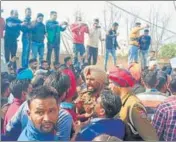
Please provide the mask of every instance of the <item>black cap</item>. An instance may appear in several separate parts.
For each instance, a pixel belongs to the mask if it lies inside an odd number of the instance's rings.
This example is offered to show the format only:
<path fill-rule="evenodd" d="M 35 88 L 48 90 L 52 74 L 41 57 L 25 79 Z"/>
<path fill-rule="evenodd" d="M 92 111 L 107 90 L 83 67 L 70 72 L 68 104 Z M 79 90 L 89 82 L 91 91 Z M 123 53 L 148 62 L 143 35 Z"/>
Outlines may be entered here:
<path fill-rule="evenodd" d="M 41 13 L 38 13 L 37 16 L 37 18 L 42 17 L 43 17 L 45 16 Z"/>

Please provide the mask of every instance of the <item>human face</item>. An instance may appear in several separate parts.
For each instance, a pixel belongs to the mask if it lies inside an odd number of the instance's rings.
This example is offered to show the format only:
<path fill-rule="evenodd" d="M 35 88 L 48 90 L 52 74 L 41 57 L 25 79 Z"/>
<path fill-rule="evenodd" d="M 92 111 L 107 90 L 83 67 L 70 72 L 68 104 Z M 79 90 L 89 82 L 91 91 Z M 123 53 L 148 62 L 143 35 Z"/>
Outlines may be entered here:
<path fill-rule="evenodd" d="M 112 82 L 113 81 L 109 80 L 109 88 L 113 93 L 117 95 L 120 94 L 120 87 L 119 87 Z"/>
<path fill-rule="evenodd" d="M 15 10 L 12 15 L 12 17 L 17 18 L 18 18 L 18 11 Z"/>
<path fill-rule="evenodd" d="M 32 13 L 31 9 L 27 9 L 25 12 L 26 17 L 31 17 Z"/>
<path fill-rule="evenodd" d="M 46 70 L 48 70 L 49 66 L 47 62 L 45 62 L 42 64 L 42 68 Z"/>
<path fill-rule="evenodd" d="M 114 26 L 113 25 L 112 30 L 117 31 L 118 30 L 118 26 Z"/>
<path fill-rule="evenodd" d="M 54 21 L 56 21 L 57 17 L 57 13 L 55 13 L 51 15 L 51 19 Z"/>
<path fill-rule="evenodd" d="M 100 84 L 96 81 L 97 80 L 89 75 L 86 77 L 86 81 L 87 89 L 90 91 L 96 92 L 100 87 Z"/>
<path fill-rule="evenodd" d="M 104 117 L 105 115 L 105 111 L 101 104 L 101 98 L 100 96 L 97 100 L 97 101 L 94 108 L 94 112 L 97 117 Z"/>
<path fill-rule="evenodd" d="M 42 23 L 43 21 L 43 17 L 42 16 L 37 18 L 37 22 Z"/>
<path fill-rule="evenodd" d="M 58 118 L 59 107 L 56 100 L 52 97 L 44 99 L 34 99 L 31 103 L 29 107 L 29 117 L 33 123 L 36 129 L 37 128 L 40 132 L 45 133 L 49 133 L 53 131 Z"/>
<path fill-rule="evenodd" d="M 30 85 L 28 86 L 27 91 L 23 91 L 22 94 L 22 99 L 21 97 L 22 102 L 26 101 L 27 95 L 32 92 L 33 86 L 32 88 L 32 84 L 28 84 Z"/>
<path fill-rule="evenodd" d="M 144 35 L 149 35 L 149 32 L 144 32 Z"/>
<path fill-rule="evenodd" d="M 37 69 L 38 66 L 38 62 L 33 62 L 31 65 L 32 70 L 33 69 Z"/>
<path fill-rule="evenodd" d="M 72 65 L 72 61 L 71 58 L 68 62 L 67 60 L 67 65 L 70 66 Z"/>

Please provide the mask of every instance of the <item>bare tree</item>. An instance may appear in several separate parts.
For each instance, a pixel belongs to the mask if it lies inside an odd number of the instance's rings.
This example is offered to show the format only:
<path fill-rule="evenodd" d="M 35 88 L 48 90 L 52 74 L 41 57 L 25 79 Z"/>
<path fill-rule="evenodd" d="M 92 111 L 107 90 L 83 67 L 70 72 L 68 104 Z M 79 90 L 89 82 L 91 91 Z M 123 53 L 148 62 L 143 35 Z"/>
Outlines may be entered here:
<path fill-rule="evenodd" d="M 150 31 L 152 39 L 152 44 L 151 49 L 155 50 L 157 54 L 162 44 L 162 42 L 164 38 L 167 34 L 166 30 L 165 29 L 168 25 L 170 21 L 171 17 L 171 15 L 167 13 L 168 14 L 162 15 L 160 14 L 159 9 L 154 8 L 156 7 L 151 7 L 149 15 L 149 22 L 153 24 L 150 24 Z M 160 25 L 158 26 L 164 27 L 162 29 L 156 26 L 156 25 Z"/>

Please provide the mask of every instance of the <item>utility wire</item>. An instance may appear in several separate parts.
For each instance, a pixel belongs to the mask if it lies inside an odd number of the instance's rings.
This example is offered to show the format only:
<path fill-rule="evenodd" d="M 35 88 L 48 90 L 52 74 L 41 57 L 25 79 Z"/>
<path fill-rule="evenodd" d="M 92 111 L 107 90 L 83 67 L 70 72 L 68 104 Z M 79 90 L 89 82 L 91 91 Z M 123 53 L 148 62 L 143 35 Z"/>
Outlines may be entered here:
<path fill-rule="evenodd" d="M 142 20 L 155 26 L 161 29 L 163 29 L 171 33 L 176 35 L 176 32 L 169 30 L 165 28 L 152 23 L 151 22 L 144 19 L 126 10 L 120 7 L 109 1 L 104 1 L 106 2 L 121 10 L 129 14 L 130 15 L 137 17 L 137 18 Z M 174 2 L 174 4 L 175 4 L 175 3 Z"/>

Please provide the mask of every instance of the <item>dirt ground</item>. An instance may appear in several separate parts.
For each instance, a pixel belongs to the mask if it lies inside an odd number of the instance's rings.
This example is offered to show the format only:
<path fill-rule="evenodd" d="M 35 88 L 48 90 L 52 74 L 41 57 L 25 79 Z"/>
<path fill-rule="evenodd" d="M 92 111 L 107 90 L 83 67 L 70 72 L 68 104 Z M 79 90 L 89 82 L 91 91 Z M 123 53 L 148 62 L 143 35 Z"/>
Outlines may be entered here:
<path fill-rule="evenodd" d="M 120 58 L 117 57 L 117 64 L 119 64 L 123 66 L 123 67 L 127 67 L 127 58 L 122 58 L 118 57 Z M 104 56 L 99 56 L 98 58 L 97 65 L 99 68 L 104 69 Z M 60 63 L 63 63 L 64 62 L 64 58 L 67 56 L 72 56 L 73 58 L 73 55 L 65 54 L 61 54 L 60 57 Z M 19 52 L 17 54 L 18 60 L 17 63 L 19 68 L 21 65 L 21 52 Z M 113 61 L 111 55 L 108 62 L 108 67 L 106 68 L 110 68 L 113 67 Z M 45 53 L 44 59 L 46 59 L 46 55 Z M 52 56 L 53 57 L 52 60 L 54 60 L 53 54 Z"/>
<path fill-rule="evenodd" d="M 118 57 L 117 55 L 117 65 L 119 65 L 125 68 L 129 67 L 128 66 L 127 57 Z M 97 67 L 102 68 L 100 69 L 104 69 L 104 56 L 98 56 Z M 67 54 L 61 54 L 60 57 L 60 63 L 63 63 L 64 62 L 64 58 L 67 56 L 72 56 L 73 58 L 73 55 L 69 54 L 71 55 Z M 170 61 L 167 59 L 160 59 L 159 62 L 160 66 L 164 66 L 163 65 L 168 63 Z M 18 59 L 17 63 L 19 68 L 21 64 L 21 52 L 18 52 L 17 55 Z M 108 67 L 107 67 L 108 69 L 112 67 L 113 67 L 113 61 L 111 55 L 108 62 Z M 54 59 L 54 56 L 53 58 L 54 54 L 52 54 L 52 63 Z M 45 53 L 44 59 L 46 59 L 46 55 Z"/>

